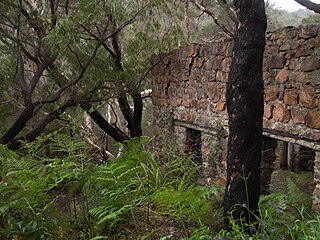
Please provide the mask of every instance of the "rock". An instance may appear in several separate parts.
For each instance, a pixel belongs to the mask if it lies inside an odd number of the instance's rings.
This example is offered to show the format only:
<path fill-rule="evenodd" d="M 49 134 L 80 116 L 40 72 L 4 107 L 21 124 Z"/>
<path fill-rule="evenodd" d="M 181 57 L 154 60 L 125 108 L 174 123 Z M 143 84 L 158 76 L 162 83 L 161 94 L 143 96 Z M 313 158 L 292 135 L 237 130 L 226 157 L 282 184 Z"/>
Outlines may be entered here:
<path fill-rule="evenodd" d="M 305 118 L 307 114 L 307 111 L 301 108 L 297 107 L 293 107 L 292 109 L 291 107 L 291 115 L 292 119 L 295 124 L 304 124 L 305 122 Z"/>
<path fill-rule="evenodd" d="M 284 96 L 284 103 L 288 105 L 294 105 L 298 104 L 298 96 L 299 96 L 297 91 L 295 90 L 288 90 L 290 91 L 285 91 Z"/>
<path fill-rule="evenodd" d="M 277 99 L 278 95 L 278 87 L 274 85 L 273 86 L 269 86 L 265 87 L 264 91 L 265 97 L 265 101 L 273 101 Z"/>
<path fill-rule="evenodd" d="M 311 108 L 313 107 L 317 107 L 318 103 L 318 99 L 313 88 L 310 86 L 303 86 L 300 88 L 299 95 L 299 104 L 303 106 Z"/>
<path fill-rule="evenodd" d="M 290 112 L 286 109 L 284 105 L 280 103 L 275 103 L 274 105 L 273 112 L 272 116 L 275 121 L 287 123 L 290 119 Z"/>
<path fill-rule="evenodd" d="M 285 55 L 283 54 L 278 54 L 276 55 L 271 55 L 267 56 L 266 62 L 267 66 L 271 69 L 282 69 L 284 67 L 285 63 Z"/>
<path fill-rule="evenodd" d="M 320 62 L 319 58 L 316 58 L 312 56 L 309 57 L 301 58 L 302 62 L 301 66 L 301 70 L 305 72 L 312 71 L 320 68 Z"/>
<path fill-rule="evenodd" d="M 198 55 L 198 49 L 199 51 L 198 46 L 197 44 L 192 44 L 188 46 L 186 50 L 188 58 L 189 57 L 196 57 L 194 56 Z"/>
<path fill-rule="evenodd" d="M 309 127 L 317 129 L 320 129 L 320 111 L 317 111 L 313 112 L 309 112 L 306 117 L 306 125 Z"/>
<path fill-rule="evenodd" d="M 221 111 L 225 110 L 226 102 L 221 102 L 217 104 L 217 108 L 220 112 Z"/>
<path fill-rule="evenodd" d="M 315 24 L 313 25 L 301 25 L 299 26 L 299 30 L 298 34 L 299 38 L 302 38 L 307 39 L 313 37 L 315 37 L 316 36 L 319 29 L 319 26 Z"/>
<path fill-rule="evenodd" d="M 272 110 L 273 106 L 268 104 L 265 104 L 264 107 L 264 117 L 268 118 L 269 120 L 272 116 Z"/>
<path fill-rule="evenodd" d="M 290 72 L 286 69 L 282 69 L 276 76 L 276 78 L 277 82 L 282 83 L 284 83 L 288 81 L 289 73 Z"/>

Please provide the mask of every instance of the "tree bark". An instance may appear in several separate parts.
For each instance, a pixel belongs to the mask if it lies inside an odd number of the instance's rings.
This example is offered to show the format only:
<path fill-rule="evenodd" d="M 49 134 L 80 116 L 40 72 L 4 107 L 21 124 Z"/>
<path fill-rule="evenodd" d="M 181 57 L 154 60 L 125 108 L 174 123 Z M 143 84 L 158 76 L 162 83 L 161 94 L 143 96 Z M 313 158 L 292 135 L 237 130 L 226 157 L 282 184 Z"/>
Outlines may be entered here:
<path fill-rule="evenodd" d="M 35 107 L 32 104 L 24 109 L 18 118 L 14 123 L 5 133 L 1 138 L 0 141 L 1 144 L 6 144 L 13 140 L 22 130 L 26 125 L 29 120 L 33 117 Z"/>
<path fill-rule="evenodd" d="M 263 0 L 234 0 L 234 4 L 239 23 L 236 28 L 234 39 L 233 55 L 227 87 L 227 93 L 226 93 L 229 122 L 228 154 L 227 159 L 227 180 L 224 198 L 225 223 L 228 230 L 229 228 L 229 222 L 227 216 L 231 216 L 233 219 L 238 220 L 244 218 L 246 222 L 252 222 L 254 216 L 249 212 L 257 213 L 260 190 L 260 164 L 261 158 L 262 136 L 263 98 L 263 85 L 262 72 L 263 54 L 265 46 L 265 37 L 266 23 L 265 6 Z"/>
<path fill-rule="evenodd" d="M 314 11 L 316 13 L 320 14 L 320 4 L 318 4 L 308 0 L 295 0 L 296 2 L 310 10 Z"/>
<path fill-rule="evenodd" d="M 26 141 L 30 142 L 34 141 L 37 137 L 41 135 L 44 130 L 50 123 L 56 119 L 68 108 L 76 105 L 76 102 L 72 99 L 68 100 L 70 101 L 65 102 L 62 106 L 55 110 L 51 112 L 33 129 L 23 137 L 21 137 L 14 139 L 7 143 L 7 147 L 12 150 L 16 150 L 20 148 L 21 146 L 21 141 Z"/>
<path fill-rule="evenodd" d="M 136 93 L 132 95 L 134 103 L 134 104 L 133 123 L 131 131 L 131 137 L 141 137 L 142 135 L 142 129 L 141 125 L 143 108 L 143 103 L 141 95 L 141 93 L 137 91 Z"/>
<path fill-rule="evenodd" d="M 94 121 L 99 127 L 116 141 L 120 143 L 125 142 L 123 141 L 129 140 L 129 137 L 122 131 L 116 126 L 111 125 L 108 121 L 106 121 L 104 117 L 96 110 L 91 111 L 91 105 L 89 104 L 85 104 L 87 105 L 82 104 L 81 106 L 84 110 L 88 111 L 87 112 Z"/>

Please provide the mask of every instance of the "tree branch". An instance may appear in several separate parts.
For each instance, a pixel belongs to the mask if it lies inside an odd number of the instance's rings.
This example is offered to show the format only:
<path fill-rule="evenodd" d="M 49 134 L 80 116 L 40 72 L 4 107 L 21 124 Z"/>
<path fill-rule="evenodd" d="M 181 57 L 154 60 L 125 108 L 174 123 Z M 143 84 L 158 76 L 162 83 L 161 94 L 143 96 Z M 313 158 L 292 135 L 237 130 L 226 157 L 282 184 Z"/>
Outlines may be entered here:
<path fill-rule="evenodd" d="M 110 136 L 116 141 L 121 143 L 127 140 L 129 140 L 129 137 L 122 131 L 116 126 L 112 126 L 109 122 L 107 122 L 103 116 L 96 110 L 91 111 L 91 105 L 89 104 L 83 105 L 85 104 L 81 104 L 81 106 L 84 110 L 88 111 L 87 112 L 97 125 L 106 133 Z"/>
<path fill-rule="evenodd" d="M 316 13 L 320 14 L 320 4 L 317 4 L 311 1 L 307 0 L 295 0 L 296 2 L 310 10 L 314 11 Z"/>
<path fill-rule="evenodd" d="M 194 4 L 198 9 L 204 12 L 211 17 L 216 24 L 222 29 L 225 34 L 232 38 L 234 37 L 234 34 L 230 31 L 229 31 L 225 25 L 220 22 L 213 12 L 209 10 L 201 4 L 199 3 L 195 0 L 190 0 L 190 2 Z"/>
<path fill-rule="evenodd" d="M 49 124 L 56 119 L 68 108 L 76 105 L 76 102 L 72 99 L 70 99 L 57 109 L 51 112 L 33 129 L 23 137 L 20 137 L 9 142 L 7 145 L 11 150 L 16 150 L 20 148 L 21 146 L 21 141 L 25 140 L 26 141 L 31 142 L 41 135 L 41 134 L 48 125 Z"/>

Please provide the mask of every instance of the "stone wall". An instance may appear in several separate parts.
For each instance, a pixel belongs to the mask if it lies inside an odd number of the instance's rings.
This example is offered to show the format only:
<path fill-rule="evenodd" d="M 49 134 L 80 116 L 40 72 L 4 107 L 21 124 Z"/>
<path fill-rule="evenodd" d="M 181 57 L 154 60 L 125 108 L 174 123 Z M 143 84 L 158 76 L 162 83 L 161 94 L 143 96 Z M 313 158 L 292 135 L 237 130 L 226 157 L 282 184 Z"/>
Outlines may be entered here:
<path fill-rule="evenodd" d="M 297 27 L 288 27 L 267 34 L 264 61 L 263 74 L 265 86 L 264 126 L 264 134 L 268 137 L 299 144 L 320 152 L 320 25 L 304 25 Z M 220 39 L 213 42 L 204 44 L 195 44 L 174 50 L 169 53 L 156 55 L 152 59 L 153 63 L 160 62 L 152 69 L 154 115 L 155 125 L 159 127 L 158 133 L 168 132 L 174 138 L 174 128 L 179 126 L 181 134 L 184 128 L 189 127 L 201 131 L 214 133 L 218 129 L 223 128 L 222 132 L 227 132 L 226 89 L 226 84 L 228 77 L 232 54 L 232 39 Z M 168 122 L 162 116 L 171 116 Z M 164 121 L 166 126 L 162 128 Z"/>

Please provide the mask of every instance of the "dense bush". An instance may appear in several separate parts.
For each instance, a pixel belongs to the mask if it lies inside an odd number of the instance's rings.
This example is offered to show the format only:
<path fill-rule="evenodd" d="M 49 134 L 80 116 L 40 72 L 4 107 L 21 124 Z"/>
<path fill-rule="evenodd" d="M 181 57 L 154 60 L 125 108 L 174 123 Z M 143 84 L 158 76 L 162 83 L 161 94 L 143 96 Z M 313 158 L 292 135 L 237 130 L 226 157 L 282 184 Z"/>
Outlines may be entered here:
<path fill-rule="evenodd" d="M 221 190 L 218 186 L 199 186 L 195 184 L 198 166 L 188 157 L 167 156 L 166 161 L 157 161 L 151 153 L 144 150 L 144 145 L 147 139 L 133 139 L 125 143 L 120 156 L 110 159 L 104 164 L 95 164 L 86 143 L 56 131 L 52 135 L 43 136 L 33 143 L 25 144 L 25 148 L 19 154 L 11 151 L 0 145 L 0 168 L 1 172 L 0 197 L 0 239 L 163 239 L 320 239 L 320 217 L 311 215 L 307 205 L 303 206 L 299 200 L 307 201 L 307 197 L 300 192 L 292 179 L 287 179 L 288 194 L 279 193 L 261 197 L 259 214 L 256 223 L 243 229 L 231 218 L 232 230 L 228 232 L 221 230 L 223 220 Z"/>

